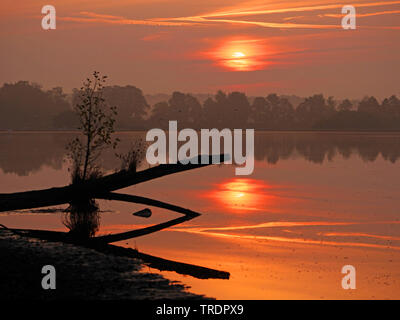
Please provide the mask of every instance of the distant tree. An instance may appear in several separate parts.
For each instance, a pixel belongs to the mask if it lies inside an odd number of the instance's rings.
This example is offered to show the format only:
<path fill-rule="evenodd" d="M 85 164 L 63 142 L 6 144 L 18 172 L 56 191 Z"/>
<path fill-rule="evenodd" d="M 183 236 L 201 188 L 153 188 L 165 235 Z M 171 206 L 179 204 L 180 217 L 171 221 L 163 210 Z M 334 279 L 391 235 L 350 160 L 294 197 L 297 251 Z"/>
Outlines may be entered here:
<path fill-rule="evenodd" d="M 227 126 L 231 128 L 237 128 L 246 127 L 251 110 L 250 109 L 250 105 L 246 95 L 240 92 L 233 92 L 228 95 L 226 103 L 227 103 L 227 108 L 226 108 L 224 117 L 227 122 Z"/>
<path fill-rule="evenodd" d="M 394 95 L 392 95 L 392 96 L 383 100 L 382 105 L 382 111 L 389 115 L 397 117 L 400 117 L 400 100 Z"/>
<path fill-rule="evenodd" d="M 219 128 L 223 127 L 224 120 L 224 116 L 226 112 L 227 106 L 227 97 L 225 93 L 221 91 L 218 91 L 214 98 L 210 98 L 206 99 L 203 105 L 203 118 L 204 124 L 210 127 L 214 127 Z"/>
<path fill-rule="evenodd" d="M 306 128 L 313 128 L 318 122 L 328 118 L 332 116 L 335 112 L 334 107 L 331 100 L 329 105 L 322 94 L 319 94 L 309 97 L 297 107 L 296 112 L 296 117 L 300 124 Z"/>
<path fill-rule="evenodd" d="M 164 101 L 163 102 L 159 102 L 154 105 L 152 109 L 151 115 L 149 121 L 148 121 L 151 126 L 155 126 L 161 128 L 167 128 L 167 124 L 169 119 L 170 119 L 168 114 L 169 110 L 169 107 L 168 102 Z"/>
<path fill-rule="evenodd" d="M 58 114 L 69 109 L 70 107 L 65 95 L 60 88 L 54 88 L 47 91 L 43 90 L 40 85 L 26 81 L 21 81 L 14 83 L 6 83 L 0 89 L 0 128 L 5 129 L 34 130 L 46 130 L 58 128 L 53 125 L 53 118 Z"/>
<path fill-rule="evenodd" d="M 266 98 L 267 103 L 270 105 L 271 110 L 271 114 L 272 128 L 275 129 L 287 129 L 291 128 L 293 123 L 294 117 L 294 109 L 291 103 L 285 98 L 280 97 L 276 94 L 269 94 Z"/>
<path fill-rule="evenodd" d="M 177 120 L 179 126 L 186 126 L 194 128 L 200 127 L 202 114 L 202 107 L 198 100 L 190 94 L 186 94 L 179 92 L 174 92 L 168 102 L 160 102 L 155 104 L 153 108 L 149 122 L 154 125 L 164 128 L 168 127 L 168 120 Z"/>
<path fill-rule="evenodd" d="M 149 106 L 141 90 L 131 85 L 125 86 L 108 86 L 103 88 L 103 98 L 111 104 L 118 106 L 118 114 L 116 118 L 116 127 L 124 129 L 144 129 L 144 120 L 146 117 L 149 110 Z"/>
<path fill-rule="evenodd" d="M 111 136 L 114 131 L 115 116 L 117 115 L 116 108 L 107 105 L 103 96 L 103 89 L 107 76 L 102 76 L 96 71 L 92 74 L 92 79 L 88 78 L 84 82 L 79 92 L 79 99 L 75 106 L 75 110 L 79 117 L 80 123 L 79 129 L 81 130 L 84 139 L 78 137 L 68 144 L 67 148 L 69 152 L 68 154 L 73 163 L 73 173 L 72 171 L 73 182 L 84 181 L 99 174 L 99 168 L 96 162 L 102 150 L 107 147 L 111 146 L 115 148 L 118 140 L 113 140 Z"/>
<path fill-rule="evenodd" d="M 399 130 L 400 128 L 400 100 L 394 95 L 391 96 L 391 97 L 384 99 L 380 108 L 381 113 L 380 111 L 379 117 L 381 122 L 381 126 L 382 126 L 387 130 Z"/>
<path fill-rule="evenodd" d="M 334 97 L 330 96 L 329 96 L 326 102 L 327 104 L 328 110 L 329 108 L 331 112 L 335 110 L 336 108 L 337 103 L 334 99 Z"/>
<path fill-rule="evenodd" d="M 171 118 L 171 120 L 176 120 L 184 126 L 194 127 L 197 126 L 199 121 L 201 117 L 201 105 L 196 98 L 189 94 L 185 94 L 180 92 L 173 92 L 172 96 L 168 101 Z"/>
<path fill-rule="evenodd" d="M 228 95 L 221 91 L 218 91 L 214 98 L 209 98 L 205 101 L 203 106 L 204 122 L 210 126 L 220 128 L 227 127 L 231 128 L 247 126 L 248 121 L 251 111 L 250 104 L 245 94 L 244 93 L 236 92 L 229 93 Z"/>
<path fill-rule="evenodd" d="M 340 103 L 338 107 L 338 111 L 343 111 L 341 112 L 348 111 L 352 110 L 353 105 L 352 104 L 350 101 L 351 100 L 346 99 L 344 100 Z"/>
<path fill-rule="evenodd" d="M 268 101 L 263 97 L 256 97 L 253 101 L 251 108 L 251 112 L 250 117 L 252 123 L 254 123 L 255 128 L 262 129 L 269 129 L 271 126 L 272 112 L 272 108 Z"/>
<path fill-rule="evenodd" d="M 359 112 L 372 113 L 378 113 L 380 110 L 380 105 L 378 101 L 377 101 L 375 97 L 371 96 L 372 97 L 364 97 L 360 103 L 359 102 L 358 110 Z"/>

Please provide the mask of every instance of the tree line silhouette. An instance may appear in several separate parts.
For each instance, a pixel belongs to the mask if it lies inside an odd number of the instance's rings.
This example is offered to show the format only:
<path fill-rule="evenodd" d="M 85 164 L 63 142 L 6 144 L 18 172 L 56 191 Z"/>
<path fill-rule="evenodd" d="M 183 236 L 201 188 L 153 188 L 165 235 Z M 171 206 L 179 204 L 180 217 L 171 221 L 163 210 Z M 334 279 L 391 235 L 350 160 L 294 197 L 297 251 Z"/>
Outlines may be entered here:
<path fill-rule="evenodd" d="M 166 101 L 157 102 L 150 106 L 141 90 L 134 86 L 105 86 L 103 96 L 110 105 L 117 107 L 116 130 L 145 130 L 158 127 L 167 130 L 169 120 L 177 120 L 180 128 L 188 127 L 196 129 L 205 128 L 254 128 L 260 130 L 400 130 L 400 100 L 394 95 L 385 99 L 380 104 L 375 97 L 365 97 L 359 102 L 353 102 L 348 99 L 338 101 L 331 97 L 325 98 L 321 93 L 306 98 L 294 106 L 287 97 L 271 94 L 264 97 L 247 97 L 244 93 L 238 92 L 227 93 L 220 91 L 201 102 L 195 95 L 178 92 L 174 92 Z M 71 95 L 65 94 L 62 88 L 58 87 L 45 91 L 40 85 L 26 81 L 20 81 L 15 83 L 5 83 L 0 89 L 0 130 L 75 130 L 79 121 L 72 108 L 76 103 L 80 93 L 80 89 L 74 89 Z"/>

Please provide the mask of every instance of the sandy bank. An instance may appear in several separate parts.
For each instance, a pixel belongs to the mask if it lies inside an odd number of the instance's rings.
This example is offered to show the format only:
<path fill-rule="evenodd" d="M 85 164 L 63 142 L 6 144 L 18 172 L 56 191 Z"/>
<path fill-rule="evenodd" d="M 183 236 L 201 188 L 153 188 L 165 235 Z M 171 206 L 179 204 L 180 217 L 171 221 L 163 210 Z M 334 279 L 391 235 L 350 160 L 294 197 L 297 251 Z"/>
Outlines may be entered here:
<path fill-rule="evenodd" d="M 108 255 L 89 249 L 63 243 L 49 242 L 13 235 L 10 231 L 0 230 L 0 273 L 2 277 L 0 284 L 0 299 L 30 299 L 34 300 L 51 299 L 172 299 L 198 299 L 203 297 L 187 292 L 182 284 L 171 282 L 160 275 L 147 272 L 140 260 L 129 258 Z M 53 265 L 56 270 L 56 290 L 44 290 L 41 286 L 42 276 L 41 270 L 44 265 Z"/>

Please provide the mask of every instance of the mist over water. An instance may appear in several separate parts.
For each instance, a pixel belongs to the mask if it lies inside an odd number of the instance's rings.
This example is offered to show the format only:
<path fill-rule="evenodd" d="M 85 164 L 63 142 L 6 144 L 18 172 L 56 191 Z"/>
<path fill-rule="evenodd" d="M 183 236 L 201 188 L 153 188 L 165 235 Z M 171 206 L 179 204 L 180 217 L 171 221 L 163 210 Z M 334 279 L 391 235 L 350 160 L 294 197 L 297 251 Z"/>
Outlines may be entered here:
<path fill-rule="evenodd" d="M 256 131 L 255 140 L 255 159 L 270 164 L 276 164 L 280 161 L 297 158 L 320 164 L 331 161 L 339 157 L 347 159 L 356 156 L 360 158 L 365 162 L 373 162 L 380 158 L 395 164 L 400 159 L 400 133 L 383 133 L 321 132 L 277 132 Z M 39 171 L 45 166 L 58 170 L 62 169 L 66 152 L 65 145 L 78 133 L 58 132 L 0 132 L 0 149 L 8 151 L 0 153 L 0 169 L 5 173 L 15 174 L 19 176 L 26 176 Z M 145 139 L 145 132 L 124 132 L 116 134 L 120 138 L 119 151 L 125 153 L 136 139 Z M 119 160 L 115 156 L 113 151 L 105 151 L 101 161 L 104 170 L 113 170 L 119 168 Z"/>

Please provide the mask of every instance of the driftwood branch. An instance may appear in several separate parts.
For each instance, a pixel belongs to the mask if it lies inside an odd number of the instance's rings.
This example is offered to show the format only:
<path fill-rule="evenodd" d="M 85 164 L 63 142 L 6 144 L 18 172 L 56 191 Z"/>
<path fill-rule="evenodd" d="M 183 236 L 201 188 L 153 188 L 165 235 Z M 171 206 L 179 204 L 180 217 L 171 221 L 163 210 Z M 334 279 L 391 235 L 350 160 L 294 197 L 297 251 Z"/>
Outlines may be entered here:
<path fill-rule="evenodd" d="M 155 179 L 168 175 L 176 173 L 204 167 L 215 163 L 216 157 L 221 162 L 228 158 L 225 154 L 218 156 L 207 156 L 209 164 L 202 164 L 202 159 L 206 156 L 198 156 L 198 164 L 163 164 L 138 172 L 122 171 L 102 177 L 92 181 L 90 180 L 80 184 L 69 185 L 62 187 L 31 191 L 6 194 L 0 194 L 0 212 L 34 208 L 64 204 L 71 202 L 73 199 L 86 197 L 89 198 L 97 198 L 97 195 L 100 195 L 137 184 Z"/>

